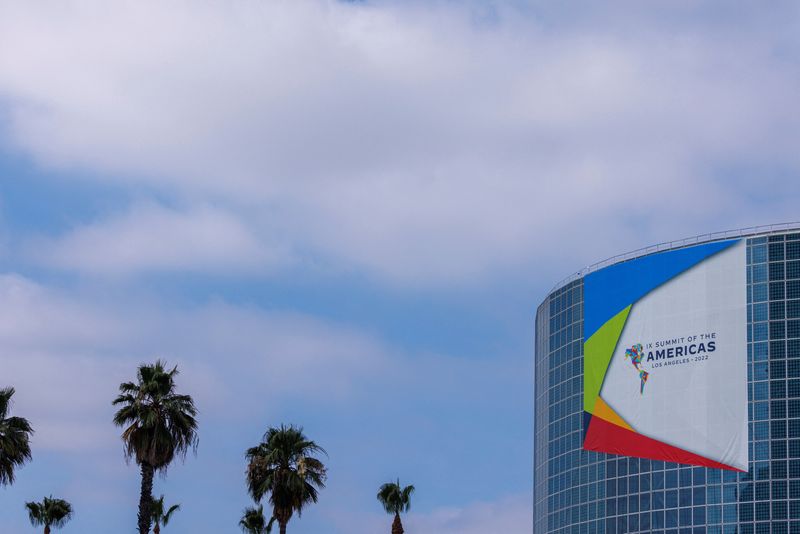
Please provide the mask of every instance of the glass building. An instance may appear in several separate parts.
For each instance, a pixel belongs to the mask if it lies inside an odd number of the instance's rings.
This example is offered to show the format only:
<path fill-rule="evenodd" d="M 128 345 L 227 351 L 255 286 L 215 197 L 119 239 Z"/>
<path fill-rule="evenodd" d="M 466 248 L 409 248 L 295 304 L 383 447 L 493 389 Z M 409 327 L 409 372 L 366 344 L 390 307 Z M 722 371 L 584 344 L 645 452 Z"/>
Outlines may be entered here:
<path fill-rule="evenodd" d="M 800 224 L 765 227 L 708 235 L 652 247 L 611 259 L 581 271 L 555 288 L 537 309 L 534 378 L 534 533 L 593 534 L 599 533 L 654 532 L 669 534 L 800 534 Z M 583 450 L 583 277 L 590 272 L 623 261 L 668 250 L 735 237 L 747 238 L 747 275 L 749 470 L 743 473 L 607 454 Z"/>

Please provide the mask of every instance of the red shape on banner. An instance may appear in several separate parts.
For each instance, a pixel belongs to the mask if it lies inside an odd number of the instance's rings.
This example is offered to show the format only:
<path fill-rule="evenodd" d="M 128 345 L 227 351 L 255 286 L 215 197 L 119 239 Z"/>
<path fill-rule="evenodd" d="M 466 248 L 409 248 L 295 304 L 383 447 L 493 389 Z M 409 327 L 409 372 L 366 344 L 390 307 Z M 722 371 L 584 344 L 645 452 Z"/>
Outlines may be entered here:
<path fill-rule="evenodd" d="M 623 428 L 606 421 L 594 415 L 590 420 L 588 431 L 584 440 L 583 449 L 627 456 L 651 459 L 744 472 L 741 470 L 715 461 Z"/>

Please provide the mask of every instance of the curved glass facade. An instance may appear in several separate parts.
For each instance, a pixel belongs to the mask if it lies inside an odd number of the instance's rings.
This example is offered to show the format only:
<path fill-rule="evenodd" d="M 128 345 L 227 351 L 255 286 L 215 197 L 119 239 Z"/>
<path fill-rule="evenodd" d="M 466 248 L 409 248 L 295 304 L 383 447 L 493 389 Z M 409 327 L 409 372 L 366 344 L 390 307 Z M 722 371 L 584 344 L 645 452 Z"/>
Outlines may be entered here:
<path fill-rule="evenodd" d="M 599 533 L 656 532 L 668 534 L 800 534 L 800 231 L 750 235 L 747 239 L 749 471 L 742 473 L 586 451 L 582 449 L 583 399 L 583 279 L 577 278 L 552 292 L 538 308 L 536 316 L 534 427 L 534 533 L 594 534 Z"/>

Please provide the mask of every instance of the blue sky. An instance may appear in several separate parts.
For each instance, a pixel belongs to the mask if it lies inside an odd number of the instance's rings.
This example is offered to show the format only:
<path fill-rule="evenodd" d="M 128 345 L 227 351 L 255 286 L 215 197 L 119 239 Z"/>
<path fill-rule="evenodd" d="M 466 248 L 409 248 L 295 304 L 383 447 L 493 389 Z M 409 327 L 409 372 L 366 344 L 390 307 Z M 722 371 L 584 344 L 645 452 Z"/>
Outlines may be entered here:
<path fill-rule="evenodd" d="M 0 384 L 17 387 L 14 413 L 29 418 L 35 427 L 34 462 L 19 471 L 16 485 L 0 489 L 0 526 L 4 532 L 28 532 L 23 503 L 50 493 L 71 500 L 78 513 L 63 532 L 106 532 L 134 524 L 139 480 L 136 466 L 125 464 L 110 402 L 120 381 L 131 379 L 138 363 L 161 357 L 180 365 L 179 387 L 196 398 L 201 414 L 199 451 L 156 482 L 156 492 L 183 506 L 166 532 L 233 532 L 247 500 L 243 454 L 271 424 L 296 423 L 329 452 L 330 479 L 319 503 L 290 524 L 290 532 L 367 534 L 390 529 L 374 496 L 380 483 L 398 477 L 418 487 L 406 531 L 422 534 L 530 532 L 531 526 L 533 316 L 536 306 L 556 281 L 587 264 L 643 245 L 716 230 L 800 219 L 798 5 L 774 2 L 768 12 L 755 2 L 616 2 L 612 5 L 540 2 L 255 0 L 0 2 Z"/>

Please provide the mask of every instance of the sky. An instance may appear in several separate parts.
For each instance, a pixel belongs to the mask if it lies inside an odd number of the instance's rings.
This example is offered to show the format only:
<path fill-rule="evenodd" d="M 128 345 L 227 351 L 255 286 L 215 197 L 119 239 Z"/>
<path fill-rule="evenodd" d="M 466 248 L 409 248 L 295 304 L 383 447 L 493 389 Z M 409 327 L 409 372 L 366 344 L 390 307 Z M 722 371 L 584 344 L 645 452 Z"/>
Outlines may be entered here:
<path fill-rule="evenodd" d="M 200 448 L 155 481 L 155 493 L 182 506 L 165 533 L 236 532 L 242 510 L 251 503 L 244 484 L 244 453 L 271 426 L 293 422 L 326 450 L 329 481 L 318 502 L 289 524 L 292 534 L 370 534 L 389 531 L 391 522 L 375 498 L 379 485 L 398 478 L 417 487 L 405 528 L 412 534 L 501 534 L 532 531 L 532 363 L 535 308 L 559 280 L 586 265 L 641 246 L 719 230 L 800 220 L 800 20 L 797 2 L 662 1 L 642 2 L 251 0 L 0 0 L 0 386 L 16 387 L 14 412 L 34 425 L 33 461 L 18 471 L 16 484 L 0 489 L 0 531 L 31 532 L 22 503 L 52 494 L 71 501 L 77 514 L 62 532 L 134 532 L 139 482 L 137 466 L 126 463 L 111 404 L 120 383 L 134 378 L 137 365 L 160 358 L 179 366 L 178 389 L 194 396 L 200 412 Z"/>

